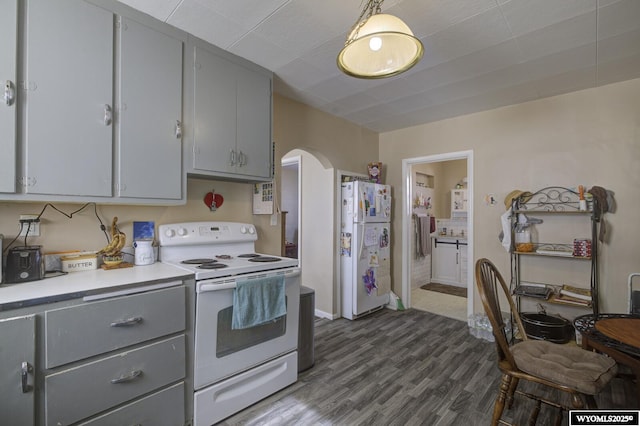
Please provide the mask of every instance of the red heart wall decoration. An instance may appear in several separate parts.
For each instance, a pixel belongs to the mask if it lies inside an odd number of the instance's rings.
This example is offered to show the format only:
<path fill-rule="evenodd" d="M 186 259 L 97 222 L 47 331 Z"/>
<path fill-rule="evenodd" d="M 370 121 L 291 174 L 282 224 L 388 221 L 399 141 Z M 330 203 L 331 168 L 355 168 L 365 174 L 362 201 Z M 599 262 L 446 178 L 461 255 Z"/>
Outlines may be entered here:
<path fill-rule="evenodd" d="M 224 200 L 223 196 L 219 194 L 215 194 L 214 192 L 210 192 L 205 195 L 205 196 L 203 201 L 208 208 L 213 211 L 220 207 L 223 204 Z"/>

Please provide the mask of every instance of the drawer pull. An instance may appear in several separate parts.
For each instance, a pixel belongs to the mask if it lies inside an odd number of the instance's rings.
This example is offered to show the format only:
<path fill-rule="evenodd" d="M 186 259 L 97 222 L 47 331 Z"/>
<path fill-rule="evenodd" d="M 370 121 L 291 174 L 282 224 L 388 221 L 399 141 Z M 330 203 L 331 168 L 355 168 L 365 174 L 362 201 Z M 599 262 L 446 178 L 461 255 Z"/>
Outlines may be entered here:
<path fill-rule="evenodd" d="M 30 392 L 33 388 L 32 386 L 28 384 L 28 374 L 33 371 L 33 368 L 28 362 L 24 361 L 21 365 L 21 377 L 22 393 L 26 393 Z"/>
<path fill-rule="evenodd" d="M 115 384 L 124 383 L 129 382 L 137 378 L 142 375 L 142 370 L 134 370 L 134 371 L 114 379 L 111 379 L 110 383 Z"/>
<path fill-rule="evenodd" d="M 141 323 L 143 319 L 142 317 L 134 317 L 122 320 L 113 322 L 109 325 L 112 327 L 127 327 L 135 325 Z"/>

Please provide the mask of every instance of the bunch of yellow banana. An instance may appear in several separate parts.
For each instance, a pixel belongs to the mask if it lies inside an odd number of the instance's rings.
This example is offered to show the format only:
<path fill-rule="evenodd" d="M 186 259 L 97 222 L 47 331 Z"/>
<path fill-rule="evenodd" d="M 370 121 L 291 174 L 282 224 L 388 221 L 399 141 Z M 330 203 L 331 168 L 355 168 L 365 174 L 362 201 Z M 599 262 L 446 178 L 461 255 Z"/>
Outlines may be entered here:
<path fill-rule="evenodd" d="M 117 222 L 118 218 L 115 216 L 112 222 L 111 233 L 111 240 L 108 245 L 101 249 L 98 253 L 103 255 L 110 256 L 114 256 L 119 254 L 124 246 L 126 242 L 126 234 L 120 231 L 117 226 Z"/>

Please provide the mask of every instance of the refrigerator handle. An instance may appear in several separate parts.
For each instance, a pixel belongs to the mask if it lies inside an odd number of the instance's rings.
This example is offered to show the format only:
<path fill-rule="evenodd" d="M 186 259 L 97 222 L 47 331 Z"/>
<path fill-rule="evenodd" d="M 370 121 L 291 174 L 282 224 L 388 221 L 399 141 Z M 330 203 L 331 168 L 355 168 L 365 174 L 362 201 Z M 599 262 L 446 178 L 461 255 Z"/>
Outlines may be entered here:
<path fill-rule="evenodd" d="M 358 251 L 358 255 L 356 259 L 357 262 L 361 257 L 362 252 L 364 245 L 365 223 L 360 223 L 355 226 L 362 226 L 362 230 L 360 233 L 360 238 Z"/>

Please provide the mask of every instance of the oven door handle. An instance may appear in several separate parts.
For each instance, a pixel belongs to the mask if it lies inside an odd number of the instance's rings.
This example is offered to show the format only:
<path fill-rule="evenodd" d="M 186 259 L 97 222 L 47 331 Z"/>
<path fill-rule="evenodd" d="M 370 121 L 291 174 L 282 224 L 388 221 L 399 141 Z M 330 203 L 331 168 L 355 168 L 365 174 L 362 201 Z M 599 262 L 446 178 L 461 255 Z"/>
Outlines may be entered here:
<path fill-rule="evenodd" d="M 198 286 L 198 293 L 202 293 L 207 292 L 224 290 L 236 288 L 236 284 L 234 280 L 233 282 L 228 283 L 216 284 L 202 284 Z"/>
<path fill-rule="evenodd" d="M 197 285 L 197 293 L 202 293 L 232 289 L 236 289 L 236 280 L 232 280 L 215 283 L 217 279 L 212 279 L 212 281 L 204 280 Z M 268 277 L 273 276 L 284 275 L 285 279 L 299 276 L 301 272 L 300 268 L 294 268 L 285 272 L 280 272 L 269 274 L 260 273 L 249 275 L 242 277 L 247 279 Z"/>

